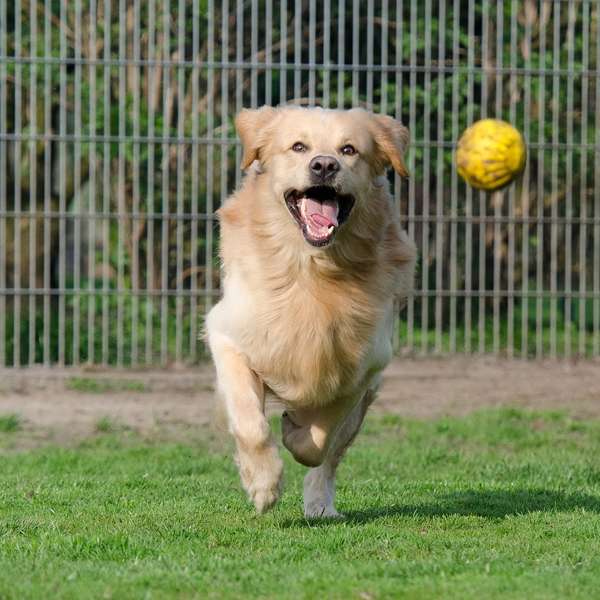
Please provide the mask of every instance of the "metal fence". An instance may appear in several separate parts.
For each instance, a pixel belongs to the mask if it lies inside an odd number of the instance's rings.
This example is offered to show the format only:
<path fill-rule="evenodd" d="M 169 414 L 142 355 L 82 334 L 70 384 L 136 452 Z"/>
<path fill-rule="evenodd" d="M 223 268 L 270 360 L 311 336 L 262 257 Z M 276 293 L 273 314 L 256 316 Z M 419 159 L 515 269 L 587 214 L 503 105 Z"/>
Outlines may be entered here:
<path fill-rule="evenodd" d="M 600 355 L 600 50 L 599 1 L 347 0 L 0 0 L 0 365 L 101 363 L 118 365 L 195 363 L 205 352 L 197 337 L 205 313 L 219 295 L 218 233 L 213 213 L 240 181 L 240 151 L 232 121 L 241 108 L 294 101 L 331 107 L 363 106 L 399 117 L 411 131 L 410 182 L 393 181 L 397 205 L 421 253 L 417 292 L 399 321 L 398 344 L 407 353 L 490 352 L 512 356 Z M 504 118 L 522 130 L 530 151 L 524 178 L 504 191 L 492 195 L 474 191 L 457 177 L 452 151 L 463 128 L 486 115 Z"/>

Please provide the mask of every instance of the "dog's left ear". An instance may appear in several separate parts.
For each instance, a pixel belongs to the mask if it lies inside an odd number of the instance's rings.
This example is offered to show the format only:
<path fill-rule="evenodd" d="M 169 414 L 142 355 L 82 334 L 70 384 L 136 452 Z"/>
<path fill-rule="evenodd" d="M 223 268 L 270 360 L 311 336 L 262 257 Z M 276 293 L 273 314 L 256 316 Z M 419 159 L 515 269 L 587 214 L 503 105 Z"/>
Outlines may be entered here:
<path fill-rule="evenodd" d="M 391 164 L 399 175 L 405 178 L 409 178 L 409 174 L 404 163 L 404 156 L 408 146 L 409 136 L 408 129 L 398 121 L 390 116 L 374 114 L 373 116 L 377 131 L 374 138 L 382 153 L 386 156 L 389 161 L 388 165 Z"/>
<path fill-rule="evenodd" d="M 254 160 L 260 159 L 260 152 L 267 140 L 269 136 L 279 111 L 275 108 L 268 106 L 264 106 L 259 109 L 243 109 L 237 116 L 235 121 L 236 129 L 241 140 L 243 149 L 241 166 L 242 170 L 246 169 L 252 164 Z"/>

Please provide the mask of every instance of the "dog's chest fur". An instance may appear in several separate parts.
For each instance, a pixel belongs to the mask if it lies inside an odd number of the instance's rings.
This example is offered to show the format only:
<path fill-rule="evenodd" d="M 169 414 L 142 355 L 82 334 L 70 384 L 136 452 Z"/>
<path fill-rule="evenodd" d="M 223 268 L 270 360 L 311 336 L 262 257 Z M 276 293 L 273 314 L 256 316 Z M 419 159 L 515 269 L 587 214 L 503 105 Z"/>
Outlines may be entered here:
<path fill-rule="evenodd" d="M 355 386 L 358 378 L 363 376 L 363 360 L 382 312 L 363 291 L 351 285 L 338 285 L 335 291 L 322 288 L 334 287 L 330 284 L 322 284 L 319 290 L 302 289 L 302 282 L 290 287 L 289 292 L 271 296 L 264 306 L 268 311 L 262 311 L 257 321 L 265 325 L 258 330 L 263 334 L 255 338 L 256 352 L 251 352 L 250 359 L 253 367 L 273 392 L 284 400 L 314 404 L 330 400 Z"/>
<path fill-rule="evenodd" d="M 253 369 L 272 392 L 283 400 L 298 405 L 315 405 L 330 401 L 352 391 L 369 370 L 379 366 L 377 353 L 373 352 L 375 332 L 389 305 L 391 290 L 383 298 L 381 286 L 372 291 L 363 279 L 350 276 L 334 279 L 289 268 L 277 271 L 269 264 L 268 274 L 259 261 L 237 263 L 234 271 L 229 273 L 226 285 L 231 295 L 238 298 L 253 297 L 252 303 L 245 306 L 243 317 L 236 319 L 236 341 Z M 371 357 L 367 364 L 365 356 Z"/>

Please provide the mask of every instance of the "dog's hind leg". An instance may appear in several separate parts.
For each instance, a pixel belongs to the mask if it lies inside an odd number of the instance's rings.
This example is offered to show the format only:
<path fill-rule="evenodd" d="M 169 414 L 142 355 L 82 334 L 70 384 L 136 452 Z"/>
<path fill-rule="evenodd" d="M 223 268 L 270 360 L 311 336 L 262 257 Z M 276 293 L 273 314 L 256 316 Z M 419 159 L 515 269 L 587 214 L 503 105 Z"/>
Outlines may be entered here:
<path fill-rule="evenodd" d="M 311 517 L 337 517 L 341 516 L 334 507 L 335 485 L 335 477 L 337 468 L 347 449 L 351 445 L 359 430 L 368 409 L 376 396 L 377 386 L 373 388 L 368 389 L 347 419 L 342 425 L 330 445 L 324 460 L 320 466 L 310 469 L 305 477 L 303 494 L 305 515 Z"/>
<path fill-rule="evenodd" d="M 217 372 L 217 393 L 226 410 L 229 429 L 236 441 L 238 463 L 243 485 L 258 512 L 262 514 L 274 506 L 281 495 L 283 484 L 283 463 L 278 454 L 277 446 L 264 413 L 265 392 L 263 383 L 250 367 L 247 360 L 238 352 L 226 336 L 216 332 L 209 332 L 209 340 Z"/>

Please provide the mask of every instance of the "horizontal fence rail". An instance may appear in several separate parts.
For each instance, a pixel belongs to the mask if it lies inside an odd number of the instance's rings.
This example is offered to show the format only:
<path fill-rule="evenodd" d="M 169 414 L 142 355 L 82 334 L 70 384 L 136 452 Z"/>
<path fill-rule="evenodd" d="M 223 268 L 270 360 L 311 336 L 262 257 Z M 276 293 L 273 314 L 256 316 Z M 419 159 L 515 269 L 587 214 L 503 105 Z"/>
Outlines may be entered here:
<path fill-rule="evenodd" d="M 409 181 L 390 174 L 398 212 L 420 251 L 417 290 L 398 320 L 397 348 L 408 353 L 489 353 L 521 357 L 600 356 L 600 2 L 583 0 L 425 0 L 416 3 L 403 0 L 73 0 L 0 0 L 0 366 L 104 364 L 123 366 L 198 363 L 207 352 L 200 337 L 204 315 L 219 297 L 218 225 L 214 213 L 241 181 L 241 150 L 233 118 L 242 108 L 291 103 L 338 108 L 361 106 L 397 117 L 410 129 Z M 488 117 L 503 118 L 521 130 L 529 150 L 524 176 L 503 191 L 488 194 L 467 186 L 456 173 L 453 150 L 462 131 L 475 120 Z"/>

